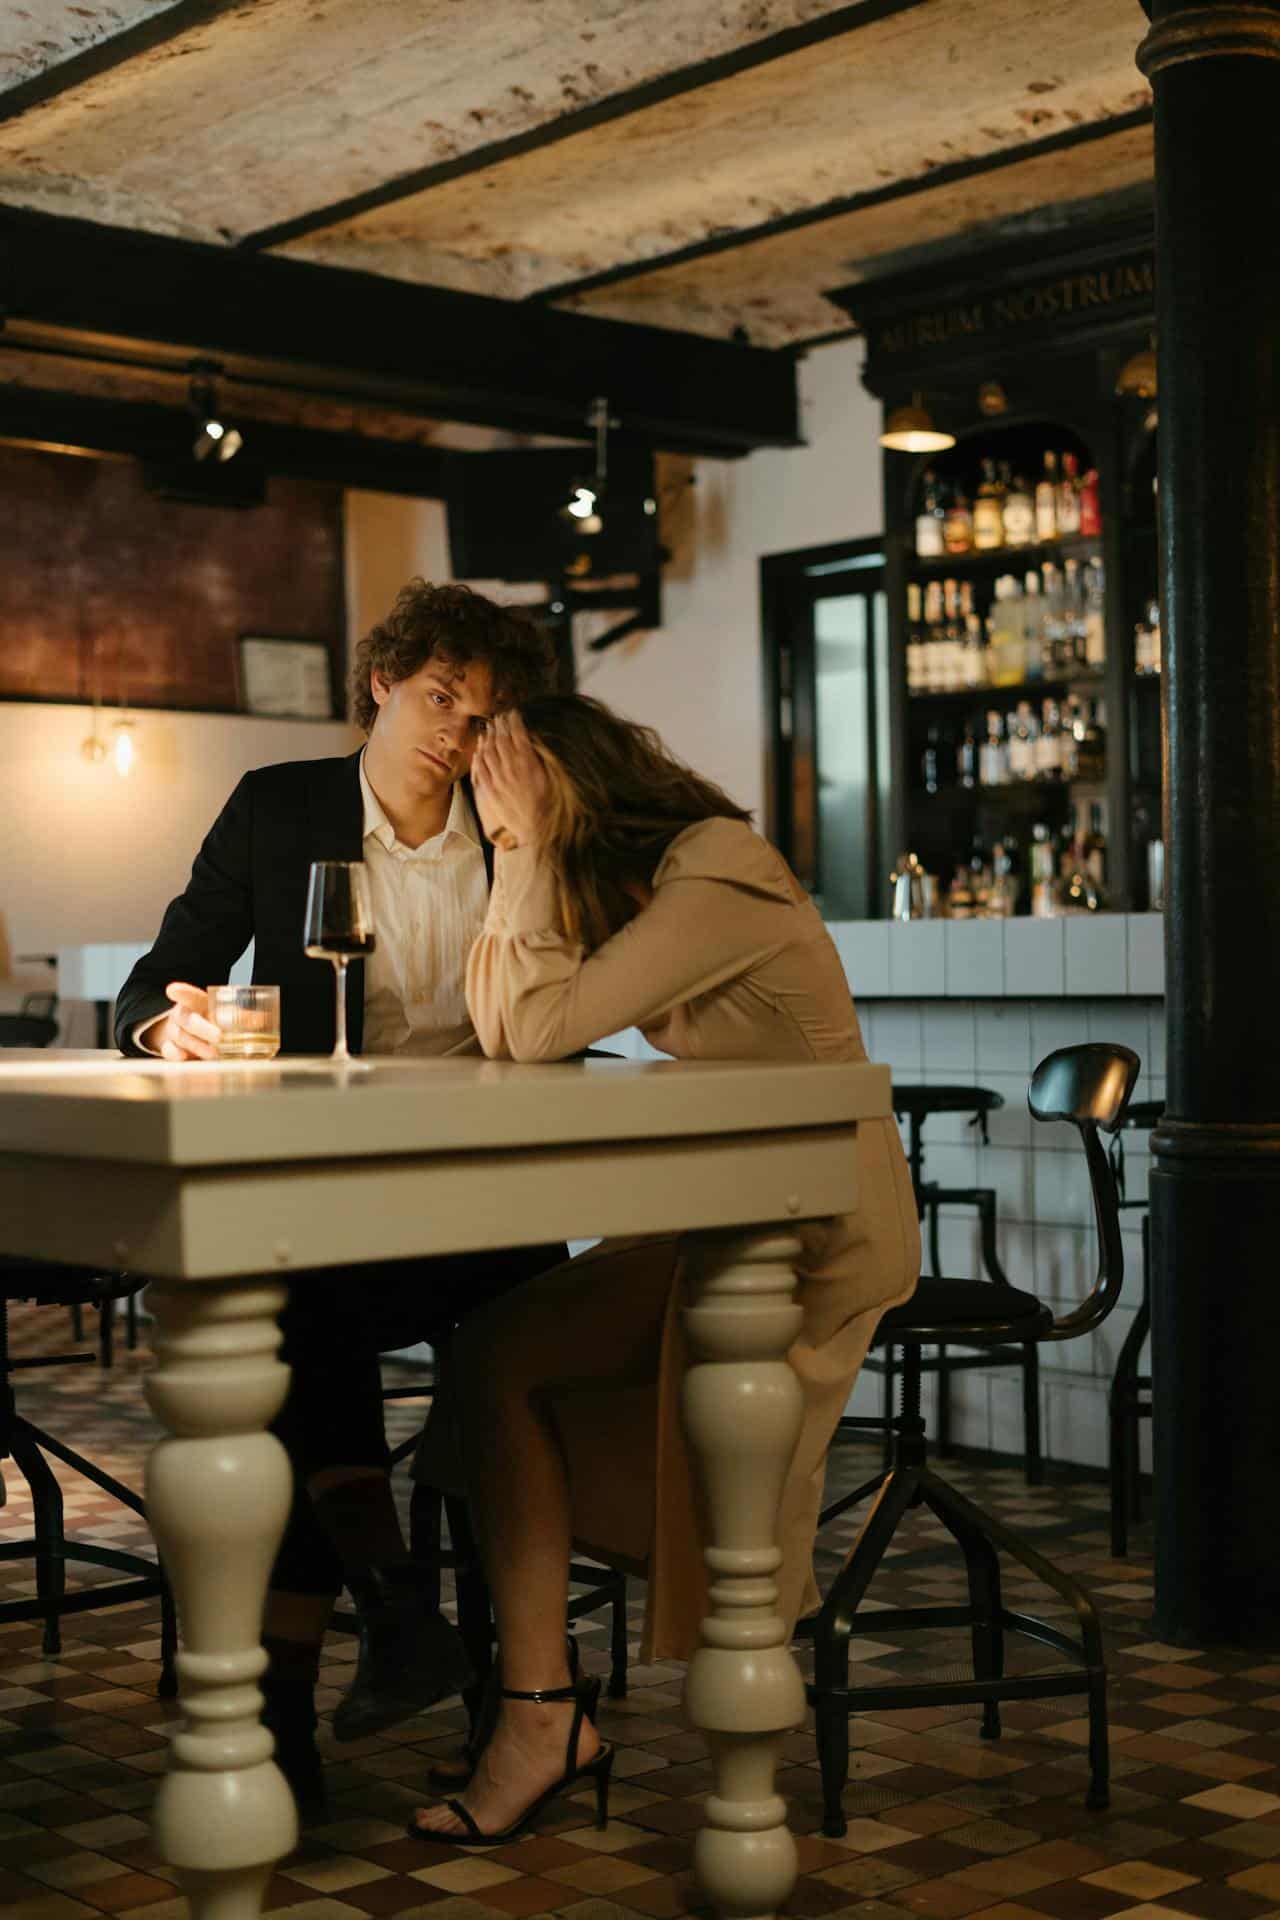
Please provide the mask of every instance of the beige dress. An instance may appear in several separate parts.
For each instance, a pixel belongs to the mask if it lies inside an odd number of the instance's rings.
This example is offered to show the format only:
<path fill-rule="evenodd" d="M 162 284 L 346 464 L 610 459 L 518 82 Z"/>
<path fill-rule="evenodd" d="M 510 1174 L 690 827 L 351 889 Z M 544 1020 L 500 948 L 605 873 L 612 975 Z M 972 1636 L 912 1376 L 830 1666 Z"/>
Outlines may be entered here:
<path fill-rule="evenodd" d="M 776 850 L 740 822 L 715 818 L 686 829 L 672 842 L 655 875 L 652 899 L 619 934 L 588 955 L 559 925 L 552 874 L 535 849 L 499 853 L 487 922 L 467 965 L 467 998 L 478 1036 L 488 1056 L 529 1061 L 559 1059 L 633 1024 L 659 1049 L 680 1059 L 860 1061 L 866 1057 L 843 968 L 821 918 Z M 575 1384 L 573 1394 L 557 1404 L 569 1465 L 575 1537 L 645 1569 L 649 1580 L 648 1643 L 653 1657 L 688 1658 L 707 1604 L 696 1499 L 677 1413 L 683 1356 L 677 1285 L 669 1284 L 656 1379 Z M 815 1601 L 810 1562 L 827 1449 L 882 1311 L 911 1294 L 919 1269 L 919 1231 L 910 1180 L 895 1123 L 887 1119 L 858 1127 L 859 1206 L 855 1214 L 802 1228 L 804 1251 L 798 1295 L 805 1320 L 788 1357 L 805 1390 L 805 1424 L 784 1492 L 780 1522 L 782 1612 L 791 1620 Z M 572 1301 L 586 1287 L 614 1284 L 620 1313 L 646 1293 L 636 1275 L 659 1264 L 672 1283 L 678 1278 L 674 1242 L 611 1243 L 519 1290 L 541 1290 L 572 1348 Z"/>

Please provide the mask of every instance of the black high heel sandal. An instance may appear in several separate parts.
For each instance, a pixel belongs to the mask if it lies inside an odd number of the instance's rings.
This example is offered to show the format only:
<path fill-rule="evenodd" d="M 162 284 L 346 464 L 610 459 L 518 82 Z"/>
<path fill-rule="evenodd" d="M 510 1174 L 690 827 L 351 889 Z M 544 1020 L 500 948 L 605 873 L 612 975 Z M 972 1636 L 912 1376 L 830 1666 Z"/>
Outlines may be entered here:
<path fill-rule="evenodd" d="M 427 1768 L 427 1781 L 432 1788 L 444 1792 L 464 1790 L 468 1785 L 496 1723 L 502 1691 L 500 1684 L 501 1664 L 498 1657 L 490 1670 L 472 1729 L 457 1760 L 438 1761 Z M 578 1639 L 571 1633 L 566 1636 L 566 1651 L 572 1685 L 581 1687 L 585 1718 L 596 1726 L 602 1682 L 598 1676 L 591 1676 L 580 1680 L 580 1651 Z"/>
<path fill-rule="evenodd" d="M 574 1765 L 579 1735 L 586 1715 L 584 1686 L 574 1686 L 526 1691 L 501 1688 L 501 1698 L 545 1703 L 574 1702 L 575 1709 L 566 1746 L 566 1771 L 546 1789 L 504 1830 L 485 1834 L 459 1799 L 451 1798 L 443 1803 L 468 1829 L 462 1834 L 425 1829 L 412 1820 L 407 1831 L 415 1838 L 461 1848 L 494 1846 L 510 1843 L 521 1836 L 544 1807 L 579 1781 L 592 1779 L 596 1793 L 596 1827 L 603 1830 L 608 1825 L 608 1797 L 615 1750 L 608 1742 L 583 1766 Z"/>

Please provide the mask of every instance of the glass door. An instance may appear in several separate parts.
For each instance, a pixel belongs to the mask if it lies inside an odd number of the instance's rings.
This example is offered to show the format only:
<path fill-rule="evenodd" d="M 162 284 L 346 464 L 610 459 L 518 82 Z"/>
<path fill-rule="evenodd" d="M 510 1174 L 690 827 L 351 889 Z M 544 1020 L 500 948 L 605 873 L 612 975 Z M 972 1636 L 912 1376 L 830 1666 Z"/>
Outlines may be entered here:
<path fill-rule="evenodd" d="M 827 920 L 871 918 L 879 911 L 887 873 L 882 842 L 888 810 L 888 618 L 882 543 L 866 541 L 770 558 L 762 562 L 766 682 L 772 733 L 771 834 Z"/>

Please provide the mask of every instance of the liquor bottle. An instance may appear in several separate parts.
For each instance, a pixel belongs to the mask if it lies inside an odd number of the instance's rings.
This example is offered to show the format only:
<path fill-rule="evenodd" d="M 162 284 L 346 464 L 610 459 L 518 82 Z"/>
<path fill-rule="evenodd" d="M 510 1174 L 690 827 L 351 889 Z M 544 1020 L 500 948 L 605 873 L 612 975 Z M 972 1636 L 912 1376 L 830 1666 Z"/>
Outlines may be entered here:
<path fill-rule="evenodd" d="M 1077 778 L 1084 784 L 1100 784 L 1106 777 L 1106 737 L 1103 703 L 1099 700 L 1089 702 L 1081 701 L 1082 727 L 1076 737 L 1077 745 L 1076 756 Z"/>
<path fill-rule="evenodd" d="M 1152 632 L 1146 621 L 1142 620 L 1136 624 L 1134 635 L 1134 670 L 1137 675 L 1145 677 L 1152 673 Z"/>
<path fill-rule="evenodd" d="M 915 521 L 915 546 L 917 555 L 922 558 L 938 558 L 944 553 L 943 528 L 943 509 L 937 477 L 932 470 L 926 470 L 922 480 L 922 508 Z"/>
<path fill-rule="evenodd" d="M 1062 734 L 1060 710 L 1056 701 L 1047 698 L 1043 704 L 1041 727 L 1035 750 L 1035 772 L 1037 780 L 1058 782 L 1062 777 Z"/>
<path fill-rule="evenodd" d="M 906 654 L 908 691 L 913 694 L 924 689 L 924 637 L 922 627 L 922 588 L 916 583 L 909 583 L 907 587 L 907 633 Z"/>
<path fill-rule="evenodd" d="M 937 725 L 932 725 L 928 728 L 926 743 L 921 762 L 924 791 L 931 795 L 937 794 L 940 785 L 943 742 L 941 731 Z"/>
<path fill-rule="evenodd" d="M 1105 900 L 1107 844 L 1104 809 L 1101 802 L 1091 802 L 1089 810 L 1089 825 L 1083 837 L 1081 846 L 1082 866 L 1092 881 L 1101 901 Z"/>
<path fill-rule="evenodd" d="M 1069 676 L 1078 672 L 1085 662 L 1087 639 L 1084 590 L 1079 562 L 1070 557 L 1064 564 L 1062 637 L 1060 654 L 1063 675 Z"/>
<path fill-rule="evenodd" d="M 1012 686 L 1020 684 L 1024 676 L 1025 651 L 1021 590 L 1015 576 L 1003 574 L 995 582 L 995 596 L 990 617 L 990 679 L 993 686 Z"/>
<path fill-rule="evenodd" d="M 966 920 L 973 917 L 974 904 L 969 871 L 964 865 L 958 865 L 948 893 L 948 917 L 957 920 Z"/>
<path fill-rule="evenodd" d="M 1079 740 L 1083 734 L 1083 722 L 1080 712 L 1080 700 L 1073 694 L 1063 705 L 1061 715 L 1061 732 L 1060 755 L 1063 781 L 1074 782 L 1078 777 L 1078 754 Z"/>
<path fill-rule="evenodd" d="M 1062 476 L 1056 488 L 1057 525 L 1060 538 L 1078 535 L 1082 530 L 1082 507 L 1077 457 L 1072 452 L 1065 452 L 1062 457 Z"/>
<path fill-rule="evenodd" d="M 978 782 L 978 747 L 975 739 L 972 722 L 965 720 L 961 740 L 957 750 L 957 776 L 959 787 L 972 790 Z"/>
<path fill-rule="evenodd" d="M 1035 489 L 1034 503 L 1036 538 L 1040 543 L 1050 543 L 1056 540 L 1059 531 L 1057 457 L 1052 451 L 1046 450 L 1043 461 L 1043 473 Z"/>
<path fill-rule="evenodd" d="M 1035 502 L 1025 480 L 1019 476 L 1014 479 L 1006 494 L 1002 511 L 1005 545 L 1011 547 L 1024 547 L 1034 544 L 1036 536 Z"/>
<path fill-rule="evenodd" d="M 1106 650 L 1105 629 L 1105 571 L 1102 557 L 1094 555 L 1087 562 L 1083 577 L 1083 662 L 1090 671 L 1101 673 L 1105 665 Z"/>
<path fill-rule="evenodd" d="M 1064 587 L 1062 573 L 1057 564 L 1046 561 L 1043 566 L 1043 637 L 1040 652 L 1040 664 L 1043 677 L 1059 677 L 1062 669 L 1065 627 Z"/>
<path fill-rule="evenodd" d="M 981 620 L 976 613 L 970 612 L 965 617 L 965 635 L 963 651 L 963 685 L 967 691 L 982 688 L 987 682 L 988 658 L 984 644 Z"/>
<path fill-rule="evenodd" d="M 989 711 L 986 716 L 987 734 L 979 749 L 979 784 L 984 787 L 998 787 L 1009 784 L 1008 748 L 1004 738 L 1002 716 L 998 711 Z"/>
<path fill-rule="evenodd" d="M 963 684 L 963 629 L 960 622 L 960 598 L 958 584 L 954 579 L 945 579 L 943 583 L 944 624 L 942 638 L 942 649 L 939 672 L 939 683 L 942 691 L 949 692 L 959 690 Z"/>
<path fill-rule="evenodd" d="M 927 583 L 925 595 L 926 640 L 924 669 L 926 689 L 930 692 L 946 691 L 946 634 L 943 583 L 935 580 Z"/>
<path fill-rule="evenodd" d="M 1018 892 L 1017 864 L 1017 842 L 1007 837 L 995 843 L 992 852 L 992 878 L 986 905 L 987 916 L 997 918 L 1011 917 L 1016 913 Z"/>
<path fill-rule="evenodd" d="M 972 514 L 966 494 L 957 486 L 945 513 L 943 523 L 943 542 L 945 552 L 949 554 L 965 554 L 972 550 L 974 542 Z"/>
<path fill-rule="evenodd" d="M 1029 703 L 1024 701 L 1018 703 L 1008 727 L 1008 760 L 1010 780 L 1013 784 L 1035 778 L 1036 733 L 1034 717 Z"/>
<path fill-rule="evenodd" d="M 976 550 L 984 551 L 997 549 L 1003 545 L 1004 535 L 1002 512 L 1003 492 L 997 479 L 994 460 L 987 458 L 981 462 L 981 480 L 973 509 L 973 543 Z"/>
<path fill-rule="evenodd" d="M 974 833 L 969 860 L 970 886 L 972 891 L 974 917 L 985 917 L 989 910 L 989 898 L 992 881 L 992 870 L 986 854 L 985 844 L 980 833 Z"/>
<path fill-rule="evenodd" d="M 1039 573 L 1030 569 L 1025 576 L 1025 589 L 1022 603 L 1024 640 L 1023 653 L 1023 680 L 1042 678 L 1042 656 L 1045 639 L 1046 607 Z"/>
<path fill-rule="evenodd" d="M 1031 914 L 1036 917 L 1051 917 L 1057 912 L 1056 855 L 1049 827 L 1045 822 L 1037 822 L 1032 829 L 1032 844 L 1030 854 Z"/>
<path fill-rule="evenodd" d="M 1102 530 L 1099 495 L 1099 478 L 1096 470 L 1090 469 L 1082 478 L 1079 493 L 1079 533 L 1085 538 L 1095 538 L 1101 535 Z"/>

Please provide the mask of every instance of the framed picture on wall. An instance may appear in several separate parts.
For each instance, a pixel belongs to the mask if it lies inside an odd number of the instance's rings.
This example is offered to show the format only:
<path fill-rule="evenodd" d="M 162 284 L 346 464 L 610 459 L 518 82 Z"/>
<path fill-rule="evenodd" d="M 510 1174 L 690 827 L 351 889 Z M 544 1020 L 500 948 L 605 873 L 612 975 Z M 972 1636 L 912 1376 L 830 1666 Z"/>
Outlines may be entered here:
<path fill-rule="evenodd" d="M 253 715 L 331 720 L 335 717 L 333 676 L 329 649 L 323 641 L 264 636 L 242 636 L 239 641 L 239 665 L 242 709 Z"/>

